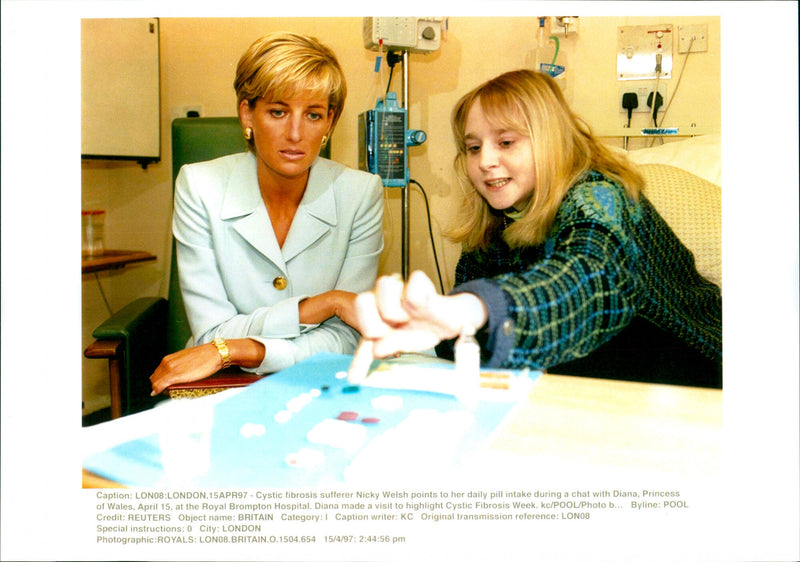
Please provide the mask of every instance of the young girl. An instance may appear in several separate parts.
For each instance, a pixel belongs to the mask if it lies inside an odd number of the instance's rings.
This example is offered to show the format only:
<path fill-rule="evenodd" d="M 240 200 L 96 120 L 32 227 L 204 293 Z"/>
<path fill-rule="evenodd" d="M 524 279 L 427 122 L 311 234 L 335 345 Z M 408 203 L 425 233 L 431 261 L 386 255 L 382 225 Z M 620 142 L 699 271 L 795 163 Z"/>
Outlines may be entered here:
<path fill-rule="evenodd" d="M 406 286 L 391 276 L 379 279 L 374 290 L 356 299 L 362 334 L 372 342 L 374 356 L 420 350 L 444 340 L 437 351 L 447 355 L 447 341 L 457 336 L 467 324 L 477 329 L 485 367 L 548 369 L 559 374 L 575 373 L 710 386 L 721 386 L 721 289 L 699 275 L 691 255 L 641 192 L 643 181 L 635 169 L 600 144 L 581 120 L 568 107 L 558 85 L 544 73 L 521 69 L 498 76 L 465 95 L 453 109 L 452 124 L 458 152 L 455 165 L 464 193 L 459 225 L 451 234 L 464 248 L 456 269 L 456 286 L 450 296 L 440 296 L 422 272 L 413 273 Z"/>

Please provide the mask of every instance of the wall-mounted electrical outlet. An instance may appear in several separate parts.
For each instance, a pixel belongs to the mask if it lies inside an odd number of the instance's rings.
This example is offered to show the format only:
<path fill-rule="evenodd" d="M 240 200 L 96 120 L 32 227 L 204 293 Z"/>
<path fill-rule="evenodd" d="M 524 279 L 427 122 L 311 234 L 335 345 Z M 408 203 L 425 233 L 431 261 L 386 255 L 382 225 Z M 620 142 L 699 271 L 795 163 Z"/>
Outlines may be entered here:
<path fill-rule="evenodd" d="M 661 24 L 648 26 L 623 26 L 618 28 L 618 36 L 616 57 L 617 61 L 617 79 L 622 81 L 635 80 L 671 79 L 673 66 L 673 24 Z M 657 70 L 660 62 L 660 74 Z"/>
<path fill-rule="evenodd" d="M 652 113 L 652 109 L 647 104 L 647 100 L 649 96 L 653 91 L 655 84 L 645 85 L 636 85 L 629 82 L 619 87 L 619 94 L 617 99 L 617 103 L 621 113 L 627 114 L 627 109 L 622 107 L 622 98 L 625 93 L 632 92 L 636 94 L 638 99 L 638 107 L 632 110 L 635 113 Z M 663 100 L 663 105 L 659 108 L 659 112 L 663 112 L 667 101 L 667 84 L 663 83 L 659 83 L 658 87 L 658 91 L 661 95 Z"/>
<path fill-rule="evenodd" d="M 179 118 L 194 117 L 202 117 L 204 113 L 203 112 L 203 106 L 199 104 L 192 105 L 173 107 L 172 110 L 172 120 Z"/>
<path fill-rule="evenodd" d="M 678 53 L 697 52 L 703 52 L 708 50 L 708 24 L 699 24 L 697 25 L 684 25 L 678 26 L 678 38 L 679 36 L 678 49 Z M 691 52 L 689 48 L 691 44 Z"/>

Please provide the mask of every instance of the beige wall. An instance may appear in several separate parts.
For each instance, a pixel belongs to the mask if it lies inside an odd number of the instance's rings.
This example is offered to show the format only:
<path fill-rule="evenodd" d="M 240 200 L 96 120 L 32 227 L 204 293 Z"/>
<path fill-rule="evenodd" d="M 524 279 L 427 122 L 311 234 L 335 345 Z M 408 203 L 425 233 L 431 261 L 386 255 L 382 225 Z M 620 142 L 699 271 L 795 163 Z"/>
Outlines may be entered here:
<path fill-rule="evenodd" d="M 91 343 L 91 330 L 108 316 L 99 288 L 99 282 L 115 311 L 137 296 L 166 295 L 169 259 L 171 200 L 170 124 L 173 107 L 202 104 L 205 116 L 235 116 L 235 99 L 232 84 L 237 57 L 254 39 L 267 32 L 284 29 L 316 35 L 336 51 L 347 75 L 349 93 L 346 108 L 332 140 L 333 159 L 354 167 L 357 163 L 357 115 L 373 106 L 386 87 L 387 70 L 380 77 L 373 72 L 375 53 L 364 49 L 361 37 L 362 17 L 332 18 L 229 19 L 223 18 L 161 19 L 162 161 L 144 169 L 132 163 L 89 161 L 82 163 L 82 208 L 106 208 L 106 247 L 148 250 L 159 257 L 155 263 L 130 267 L 114 272 L 83 276 L 83 345 Z M 445 42 L 436 54 L 409 56 L 409 127 L 425 130 L 429 138 L 423 146 L 410 148 L 410 176 L 424 186 L 430 200 L 434 234 L 446 290 L 450 288 L 459 249 L 441 238 L 440 232 L 448 224 L 458 196 L 452 177 L 453 152 L 448 113 L 459 96 L 477 84 L 503 71 L 530 65 L 537 45 L 537 19 L 533 17 L 451 17 Z M 620 128 L 626 119 L 619 109 L 616 56 L 617 26 L 708 23 L 708 52 L 691 54 L 666 126 L 686 126 L 692 123 L 710 130 L 720 130 L 720 17 L 581 17 L 580 34 L 561 40 L 560 62 L 568 66 L 563 88 L 574 109 L 599 133 Z M 421 269 L 436 277 L 422 198 L 415 186 L 410 193 L 410 269 Z M 389 189 L 385 223 L 386 251 L 381 264 L 382 272 L 400 271 L 400 189 Z M 108 405 L 108 382 L 103 362 L 84 360 L 84 414 Z M 674 41 L 674 78 L 666 81 L 670 98 L 683 60 Z M 402 71 L 397 66 L 391 89 L 402 91 Z M 633 126 L 647 126 L 646 114 L 635 114 Z"/>

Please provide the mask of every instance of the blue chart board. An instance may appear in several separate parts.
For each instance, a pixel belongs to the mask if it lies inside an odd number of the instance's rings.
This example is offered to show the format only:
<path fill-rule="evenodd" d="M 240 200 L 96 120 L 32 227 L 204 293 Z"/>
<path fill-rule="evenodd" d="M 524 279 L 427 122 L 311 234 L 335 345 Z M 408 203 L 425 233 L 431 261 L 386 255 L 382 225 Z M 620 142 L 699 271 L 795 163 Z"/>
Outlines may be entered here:
<path fill-rule="evenodd" d="M 443 477 L 453 474 L 464 457 L 485 442 L 513 408 L 515 401 L 480 401 L 468 408 L 452 395 L 426 391 L 350 386 L 343 374 L 349 366 L 352 356 L 320 354 L 262 380 L 209 408 L 214 418 L 208 420 L 205 462 L 183 457 L 191 470 L 200 467 L 190 484 L 194 487 L 306 487 L 353 482 L 379 484 L 398 484 L 398 478 L 412 479 L 417 471 L 421 481 L 436 473 Z M 156 433 L 117 446 L 84 459 L 84 468 L 100 476 L 131 486 L 168 486 L 171 482 L 165 478 L 167 453 L 164 436 Z"/>

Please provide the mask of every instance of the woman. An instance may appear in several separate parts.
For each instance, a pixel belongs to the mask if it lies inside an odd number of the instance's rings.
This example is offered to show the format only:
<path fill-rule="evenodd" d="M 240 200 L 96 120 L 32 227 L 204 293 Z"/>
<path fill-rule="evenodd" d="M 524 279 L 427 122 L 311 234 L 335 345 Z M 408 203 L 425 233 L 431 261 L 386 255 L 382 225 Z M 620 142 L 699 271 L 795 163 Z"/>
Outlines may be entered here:
<path fill-rule="evenodd" d="M 591 367 L 610 344 L 619 346 L 609 354 L 625 361 L 631 341 L 650 350 L 666 350 L 662 357 L 631 368 L 647 370 L 660 361 L 661 373 L 682 370 L 673 364 L 676 357 L 696 365 L 693 382 L 705 386 L 721 386 L 721 296 L 719 288 L 698 275 L 691 252 L 684 247 L 641 192 L 642 178 L 632 167 L 603 147 L 568 107 L 558 85 L 544 73 L 521 69 L 498 76 L 465 95 L 454 108 L 452 124 L 457 146 L 456 169 L 465 193 L 459 225 L 452 233 L 464 250 L 456 268 L 456 287 L 450 296 L 439 296 L 424 273 L 413 273 L 406 286 L 391 277 L 379 279 L 374 291 L 360 295 L 357 302 L 362 332 L 379 358 L 400 351 L 417 351 L 457 336 L 467 324 L 479 330 L 484 365 L 490 367 L 550 369 L 561 374 L 583 356 Z M 651 372 L 639 372 L 637 378 L 657 380 Z"/>
<path fill-rule="evenodd" d="M 193 338 L 186 349 L 166 357 L 150 378 L 155 395 L 173 383 L 200 380 L 231 364 L 259 374 L 277 371 L 320 351 L 352 353 L 358 338 L 353 307 L 356 294 L 373 286 L 382 249 L 383 188 L 379 176 L 357 171 L 318 157 L 341 115 L 346 95 L 345 79 L 334 53 L 315 39 L 291 33 L 275 33 L 256 40 L 240 58 L 234 83 L 240 120 L 249 148 L 247 152 L 183 167 L 176 180 L 173 230 L 176 241 L 181 289 Z"/>

